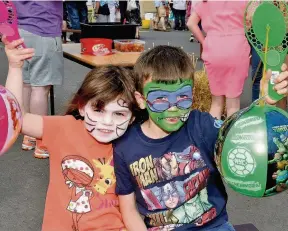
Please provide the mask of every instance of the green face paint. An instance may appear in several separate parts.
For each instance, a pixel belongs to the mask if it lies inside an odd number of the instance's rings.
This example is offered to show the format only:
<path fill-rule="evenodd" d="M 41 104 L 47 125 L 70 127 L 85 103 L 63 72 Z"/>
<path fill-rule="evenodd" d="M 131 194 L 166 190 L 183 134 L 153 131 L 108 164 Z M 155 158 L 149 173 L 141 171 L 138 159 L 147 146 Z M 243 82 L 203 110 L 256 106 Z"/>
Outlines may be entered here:
<path fill-rule="evenodd" d="M 157 83 L 153 81 L 148 83 L 144 87 L 144 95 L 146 99 L 146 104 L 148 111 L 149 115 L 154 122 L 156 124 L 162 129 L 167 132 L 171 132 L 179 130 L 183 125 L 188 118 L 191 110 L 192 102 L 192 80 L 185 80 L 180 83 L 180 81 L 176 83 L 172 84 L 162 83 Z"/>

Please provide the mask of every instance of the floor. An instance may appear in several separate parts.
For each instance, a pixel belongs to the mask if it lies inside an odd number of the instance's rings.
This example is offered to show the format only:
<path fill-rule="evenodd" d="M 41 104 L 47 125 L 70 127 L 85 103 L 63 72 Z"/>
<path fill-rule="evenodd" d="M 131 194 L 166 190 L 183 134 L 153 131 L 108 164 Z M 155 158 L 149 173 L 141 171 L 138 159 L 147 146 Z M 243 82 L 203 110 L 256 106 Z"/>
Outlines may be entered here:
<path fill-rule="evenodd" d="M 23 152 L 20 147 L 20 137 L 18 142 L 4 155 L 0 159 L 0 231 L 41 231 L 41 226 L 45 200 L 45 196 L 49 179 L 49 160 L 40 160 L 34 159 L 31 152 Z M 245 197 L 227 189 L 229 194 L 228 211 L 230 216 L 230 220 L 234 225 L 252 223 L 260 231 L 274 231 L 279 230 L 284 231 L 288 231 L 287 220 L 287 208 L 288 204 L 287 195 L 287 191 L 281 194 L 273 197 L 260 199 Z M 66 104 L 81 82 L 89 69 L 83 67 L 65 59 L 65 77 L 63 86 L 55 88 L 55 99 L 56 113 L 61 114 L 65 109 Z M 141 39 L 146 40 L 146 49 L 151 48 L 159 44 L 168 44 L 182 47 L 186 52 L 193 52 L 199 55 L 199 44 L 189 42 L 189 32 L 158 32 L 146 31 L 141 33 Z M 4 85 L 7 74 L 7 61 L 3 49 L 0 48 L 0 84 Z M 242 107 L 247 106 L 251 101 L 251 80 L 248 78 L 241 101 Z"/>

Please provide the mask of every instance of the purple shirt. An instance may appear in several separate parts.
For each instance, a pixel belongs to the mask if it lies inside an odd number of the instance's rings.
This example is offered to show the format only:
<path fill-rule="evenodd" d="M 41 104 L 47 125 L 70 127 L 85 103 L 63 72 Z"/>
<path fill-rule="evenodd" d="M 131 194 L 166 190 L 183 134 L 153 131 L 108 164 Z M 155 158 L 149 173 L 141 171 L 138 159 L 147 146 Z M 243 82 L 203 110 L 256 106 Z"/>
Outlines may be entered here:
<path fill-rule="evenodd" d="M 26 1 L 18 0 L 13 2 L 17 11 L 19 28 L 23 29 L 35 34 L 45 37 L 57 37 L 61 36 L 62 32 L 63 8 L 63 0 L 41 1 Z"/>

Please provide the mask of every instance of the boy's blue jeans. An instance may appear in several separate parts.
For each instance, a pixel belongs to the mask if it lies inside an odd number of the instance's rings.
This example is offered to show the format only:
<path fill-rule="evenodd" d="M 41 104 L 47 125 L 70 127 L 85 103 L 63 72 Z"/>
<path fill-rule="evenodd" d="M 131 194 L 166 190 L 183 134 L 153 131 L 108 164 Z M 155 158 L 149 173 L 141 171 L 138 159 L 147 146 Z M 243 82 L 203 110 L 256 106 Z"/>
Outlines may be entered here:
<path fill-rule="evenodd" d="M 251 52 L 252 56 L 251 60 L 252 72 L 252 78 L 256 77 L 252 87 L 252 100 L 254 101 L 258 99 L 259 98 L 260 90 L 260 82 L 262 77 L 263 65 L 262 63 L 258 71 L 257 70 L 259 64 L 261 61 L 261 60 L 255 49 L 251 46 Z M 257 71 L 257 73 L 255 72 Z"/>
<path fill-rule="evenodd" d="M 217 227 L 207 230 L 208 231 L 235 231 L 235 230 L 232 225 L 228 222 L 225 223 Z"/>

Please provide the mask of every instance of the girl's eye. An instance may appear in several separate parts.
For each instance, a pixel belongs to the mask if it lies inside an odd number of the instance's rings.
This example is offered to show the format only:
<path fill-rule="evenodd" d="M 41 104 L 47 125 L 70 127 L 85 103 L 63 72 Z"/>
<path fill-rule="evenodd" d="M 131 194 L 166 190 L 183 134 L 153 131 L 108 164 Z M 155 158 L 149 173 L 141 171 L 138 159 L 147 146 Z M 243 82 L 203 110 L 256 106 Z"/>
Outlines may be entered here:
<path fill-rule="evenodd" d="M 94 110 L 94 111 L 99 113 L 103 113 L 103 110 L 101 110 L 96 108 L 92 110 Z"/>
<path fill-rule="evenodd" d="M 118 116 L 122 117 L 126 115 L 125 114 L 120 112 L 116 112 L 115 115 Z"/>

